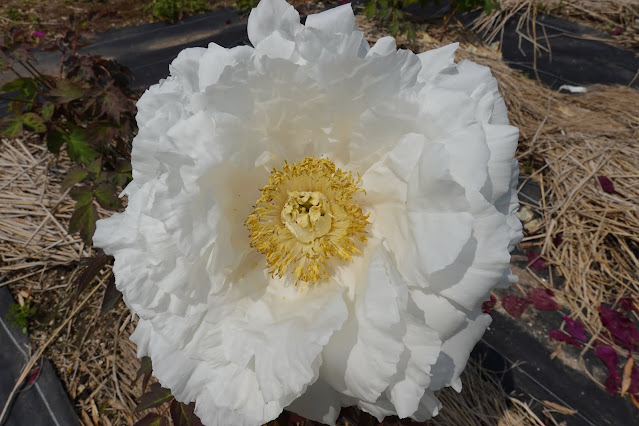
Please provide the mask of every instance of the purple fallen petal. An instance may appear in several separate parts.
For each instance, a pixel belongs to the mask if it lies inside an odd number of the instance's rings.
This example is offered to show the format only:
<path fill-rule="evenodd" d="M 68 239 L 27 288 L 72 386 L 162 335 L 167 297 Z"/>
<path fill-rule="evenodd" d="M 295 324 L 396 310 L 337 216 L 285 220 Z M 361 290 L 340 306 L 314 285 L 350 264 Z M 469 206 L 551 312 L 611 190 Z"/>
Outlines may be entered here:
<path fill-rule="evenodd" d="M 556 247 L 558 247 L 563 241 L 563 239 L 562 234 L 559 234 L 552 238 L 553 245 Z"/>
<path fill-rule="evenodd" d="M 509 296 L 504 296 L 501 300 L 502 305 L 508 314 L 515 318 L 520 318 L 528 306 L 531 302 L 527 299 L 519 296 L 513 295 L 507 295 Z"/>
<path fill-rule="evenodd" d="M 46 36 L 46 34 L 42 31 L 34 31 L 32 34 L 33 37 L 41 38 Z"/>
<path fill-rule="evenodd" d="M 631 374 L 631 381 L 630 386 L 628 390 L 629 393 L 634 394 L 639 394 L 639 370 L 635 364 L 633 367 Z"/>
<path fill-rule="evenodd" d="M 583 342 L 587 341 L 586 337 L 585 328 L 583 324 L 579 322 L 568 317 L 564 316 L 563 318 L 565 322 L 565 328 L 566 332 L 576 339 L 577 339 Z"/>
<path fill-rule="evenodd" d="M 538 251 L 534 250 L 527 250 L 526 253 L 528 262 L 533 269 L 538 270 L 543 270 L 547 268 L 547 263 L 543 257 L 542 258 Z"/>
<path fill-rule="evenodd" d="M 554 294 L 552 290 L 540 288 L 534 288 L 529 290 L 527 294 L 528 299 L 533 305 L 535 309 L 543 311 L 553 311 L 559 309 L 559 305 L 551 298 Z"/>
<path fill-rule="evenodd" d="M 621 387 L 621 379 L 618 373 L 614 372 L 610 372 L 607 379 L 604 384 L 607 392 L 613 397 L 618 395 Z"/>
<path fill-rule="evenodd" d="M 602 188 L 606 193 L 610 193 L 611 194 L 616 193 L 613 182 L 607 177 L 605 176 L 598 176 L 598 180 Z"/>
<path fill-rule="evenodd" d="M 552 339 L 570 344 L 574 346 L 581 347 L 582 345 L 581 343 L 573 339 L 571 336 L 564 332 L 560 330 L 554 329 L 549 332 L 549 337 Z"/>
<path fill-rule="evenodd" d="M 483 312 L 489 314 L 496 303 L 496 299 L 494 295 L 491 294 L 489 300 L 482 303 L 482 308 Z"/>
<path fill-rule="evenodd" d="M 595 355 L 601 359 L 607 367 L 609 371 L 617 371 L 617 365 L 619 362 L 618 354 L 612 347 L 603 345 L 599 346 L 595 349 Z"/>
<path fill-rule="evenodd" d="M 639 344 L 639 333 L 634 322 L 625 315 L 610 308 L 602 305 L 598 309 L 601 320 L 603 324 L 620 344 L 631 350 L 635 350 Z"/>
<path fill-rule="evenodd" d="M 631 296 L 628 296 L 621 298 L 618 303 L 619 309 L 624 312 L 635 311 L 637 310 L 637 304 L 633 297 Z"/>

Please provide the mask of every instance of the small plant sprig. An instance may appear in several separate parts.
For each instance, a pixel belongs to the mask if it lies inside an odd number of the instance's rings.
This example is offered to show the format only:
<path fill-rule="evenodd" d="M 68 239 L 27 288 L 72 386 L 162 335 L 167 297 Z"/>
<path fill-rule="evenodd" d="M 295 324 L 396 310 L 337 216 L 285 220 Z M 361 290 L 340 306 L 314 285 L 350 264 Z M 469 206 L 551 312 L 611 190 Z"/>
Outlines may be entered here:
<path fill-rule="evenodd" d="M 5 318 L 8 323 L 12 326 L 18 328 L 25 334 L 27 334 L 28 327 L 28 323 L 30 319 L 36 312 L 36 308 L 31 306 L 28 302 L 23 305 L 17 304 L 10 305 L 9 310 Z"/>
<path fill-rule="evenodd" d="M 414 4 L 418 4 L 422 7 L 426 6 L 430 3 L 439 3 L 439 0 L 365 0 L 365 5 L 364 12 L 369 20 L 374 18 L 388 29 L 389 33 L 394 36 L 405 34 L 410 39 L 414 39 L 416 35 L 414 27 L 407 19 L 406 15 L 403 9 Z M 458 12 L 466 12 L 481 8 L 487 13 L 498 8 L 497 0 L 451 0 L 451 16 Z"/>
<path fill-rule="evenodd" d="M 209 10 L 209 4 L 207 0 L 154 0 L 145 7 L 145 11 L 150 11 L 153 18 L 172 23 L 182 19 L 184 15 L 201 13 Z"/>
<path fill-rule="evenodd" d="M 9 115 L 0 120 L 0 135 L 14 138 L 26 129 L 40 135 L 50 151 L 56 155 L 64 150 L 76 165 L 67 175 L 62 185 L 62 191 L 69 190 L 76 203 L 69 225 L 70 233 L 79 232 L 85 242 L 90 244 L 97 218 L 96 203 L 109 210 L 121 208 L 121 201 L 116 197 L 117 187 L 123 187 L 131 178 L 130 143 L 136 128 L 134 117 L 136 93 L 129 88 L 130 72 L 117 62 L 100 57 L 79 54 L 78 49 L 88 44 L 87 40 L 94 37 L 90 30 L 93 16 L 83 21 L 71 16 L 68 27 L 61 30 L 62 34 L 46 45 L 41 43 L 42 33 L 13 29 L 0 40 L 0 71 L 10 71 L 17 77 L 0 88 L 0 97 L 9 101 Z M 36 47 L 60 52 L 60 66 L 57 78 L 38 71 L 31 51 Z"/>

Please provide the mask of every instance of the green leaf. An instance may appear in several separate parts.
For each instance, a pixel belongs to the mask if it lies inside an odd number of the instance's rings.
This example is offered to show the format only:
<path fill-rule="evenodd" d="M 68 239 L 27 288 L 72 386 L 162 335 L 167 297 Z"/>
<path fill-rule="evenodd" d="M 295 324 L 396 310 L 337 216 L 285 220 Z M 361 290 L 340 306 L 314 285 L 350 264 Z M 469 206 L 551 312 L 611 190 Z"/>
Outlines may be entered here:
<path fill-rule="evenodd" d="M 38 84 L 34 79 L 30 78 L 20 78 L 4 84 L 0 89 L 0 93 L 1 92 L 5 93 L 18 91 L 22 94 L 19 97 L 22 99 L 33 99 L 37 95 L 38 89 Z"/>
<path fill-rule="evenodd" d="M 53 128 L 47 133 L 46 138 L 47 147 L 49 151 L 55 154 L 58 154 L 62 145 L 68 140 L 68 135 L 63 131 L 57 128 Z"/>
<path fill-rule="evenodd" d="M 76 208 L 71 217 L 69 224 L 69 229 L 70 233 L 80 232 L 81 237 L 86 244 L 91 244 L 92 238 L 95 231 L 97 216 L 97 211 L 93 203 L 88 203 L 90 204 L 82 205 Z"/>
<path fill-rule="evenodd" d="M 86 205 L 91 203 L 93 199 L 93 192 L 91 188 L 86 186 L 83 186 L 78 188 L 71 192 L 71 198 L 76 201 L 76 207 Z"/>
<path fill-rule="evenodd" d="M 134 426 L 169 426 L 168 420 L 164 417 L 163 417 L 156 413 L 150 413 L 142 419 L 135 423 Z"/>
<path fill-rule="evenodd" d="M 22 132 L 23 128 L 23 124 L 21 116 L 17 115 L 13 115 L 0 119 L 0 134 L 9 138 L 13 138 L 17 136 Z"/>
<path fill-rule="evenodd" d="M 52 117 L 55 109 L 55 105 L 53 103 L 47 102 L 49 103 L 45 103 L 41 109 L 41 114 L 42 118 L 45 122 L 51 120 Z"/>
<path fill-rule="evenodd" d="M 170 413 L 172 421 L 174 426 L 201 426 L 202 424 L 200 420 L 194 413 L 195 404 L 193 403 L 186 405 L 174 399 L 170 407 Z"/>
<path fill-rule="evenodd" d="M 141 365 L 136 374 L 136 378 L 134 379 L 133 384 L 135 384 L 139 378 L 143 376 L 142 387 L 142 392 L 144 392 L 147 386 L 148 382 L 151 377 L 152 373 L 152 362 L 150 357 L 146 356 L 141 358 Z"/>
<path fill-rule="evenodd" d="M 84 96 L 84 90 L 82 87 L 78 86 L 67 80 L 60 80 L 56 85 L 56 87 L 49 92 L 49 95 L 56 98 L 57 103 L 67 103 L 80 98 Z"/>
<path fill-rule="evenodd" d="M 83 169 L 73 169 L 68 172 L 64 180 L 61 185 L 61 191 L 65 191 L 69 188 L 80 182 L 88 176 L 88 171 Z"/>
<path fill-rule="evenodd" d="M 117 188 L 111 184 L 101 184 L 96 188 L 94 192 L 96 199 L 100 205 L 106 209 L 110 210 L 114 210 L 122 206 L 121 200 L 114 194 L 117 192 Z"/>
<path fill-rule="evenodd" d="M 74 126 L 70 135 L 67 141 L 67 151 L 70 158 L 77 163 L 86 164 L 88 165 L 92 161 L 99 155 L 97 153 L 87 141 L 85 137 L 85 130 L 79 127 Z"/>
<path fill-rule="evenodd" d="M 23 114 L 22 117 L 24 125 L 30 128 L 37 133 L 44 133 L 47 129 L 42 118 L 36 114 L 31 112 L 26 112 L 28 113 Z"/>
<path fill-rule="evenodd" d="M 93 122 L 88 125 L 86 131 L 86 136 L 88 140 L 92 142 L 94 146 L 104 146 L 110 143 L 116 136 L 117 131 L 116 126 L 112 123 L 105 120 L 101 120 L 103 121 Z"/>
<path fill-rule="evenodd" d="M 169 389 L 163 388 L 159 383 L 155 383 L 150 386 L 150 391 L 140 397 L 140 402 L 137 406 L 135 410 L 137 412 L 156 407 L 170 401 L 173 397 Z"/>
<path fill-rule="evenodd" d="M 102 167 L 102 158 L 98 157 L 90 163 L 87 167 L 87 170 L 91 173 L 95 175 L 99 175 L 101 171 Z"/>
<path fill-rule="evenodd" d="M 111 275 L 107 282 L 105 291 L 101 307 L 101 315 L 103 315 L 112 309 L 122 297 L 122 293 L 118 291 L 115 285 L 115 279 L 114 275 Z"/>

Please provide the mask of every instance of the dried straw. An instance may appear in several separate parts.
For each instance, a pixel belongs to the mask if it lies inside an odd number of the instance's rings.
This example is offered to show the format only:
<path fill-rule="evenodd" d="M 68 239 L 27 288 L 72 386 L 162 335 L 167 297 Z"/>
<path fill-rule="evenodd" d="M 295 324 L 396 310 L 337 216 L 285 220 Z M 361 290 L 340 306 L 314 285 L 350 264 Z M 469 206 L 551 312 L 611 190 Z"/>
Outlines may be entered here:
<path fill-rule="evenodd" d="M 74 201 L 60 191 L 60 184 L 70 166 L 68 159 L 63 156 L 56 158 L 35 138 L 29 139 L 0 140 L 0 286 L 19 281 L 29 275 L 38 274 L 59 265 L 68 265 L 89 254 L 78 236 L 67 234 L 67 223 L 73 211 Z"/>
<path fill-rule="evenodd" d="M 498 0 L 499 8 L 487 15 L 483 13 L 473 22 L 473 29 L 484 35 L 489 43 L 499 38 L 505 24 L 512 19 L 517 19 L 517 32 L 524 38 L 543 37 L 543 34 L 534 34 L 534 28 L 532 24 L 536 19 L 538 13 L 546 13 L 595 28 L 605 34 L 613 36 L 605 40 L 612 44 L 633 49 L 639 47 L 639 0 Z"/>

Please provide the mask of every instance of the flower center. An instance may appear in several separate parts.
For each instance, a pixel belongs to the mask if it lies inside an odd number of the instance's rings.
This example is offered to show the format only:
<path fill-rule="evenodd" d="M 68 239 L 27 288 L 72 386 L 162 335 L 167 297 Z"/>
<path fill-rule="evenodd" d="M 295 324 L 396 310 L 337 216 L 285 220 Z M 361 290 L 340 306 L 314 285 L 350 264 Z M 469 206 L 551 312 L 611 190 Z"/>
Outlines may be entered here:
<path fill-rule="evenodd" d="M 281 212 L 281 220 L 289 231 L 302 243 L 309 243 L 319 237 L 324 235 L 330 231 L 332 222 L 330 215 L 330 205 L 325 195 L 317 191 L 293 191 L 288 193 L 288 199 Z"/>
<path fill-rule="evenodd" d="M 272 275 L 283 277 L 291 265 L 297 282 L 302 281 L 313 283 L 328 276 L 327 269 L 332 258 L 351 260 L 353 254 L 360 253 L 357 242 L 366 242 L 365 229 L 368 217 L 353 199 L 355 193 L 365 191 L 358 187 L 360 179 L 355 180 L 350 172 L 341 171 L 331 160 L 308 157 L 298 163 L 286 163 L 281 171 L 273 170 L 268 183 L 261 191 L 262 195 L 257 201 L 254 210 L 247 219 L 246 224 L 251 234 L 251 244 L 257 251 L 266 255 L 267 264 Z"/>

